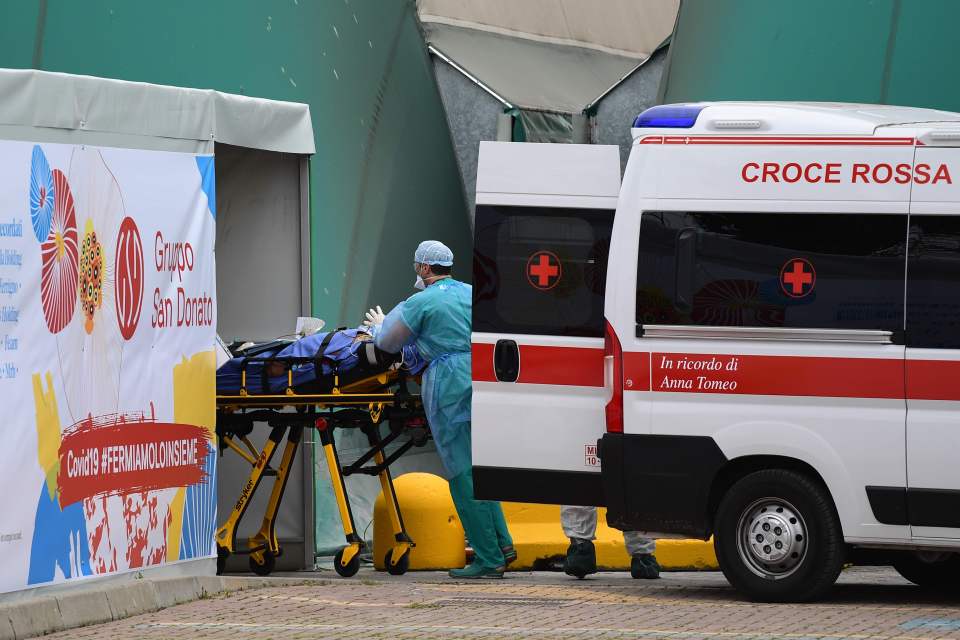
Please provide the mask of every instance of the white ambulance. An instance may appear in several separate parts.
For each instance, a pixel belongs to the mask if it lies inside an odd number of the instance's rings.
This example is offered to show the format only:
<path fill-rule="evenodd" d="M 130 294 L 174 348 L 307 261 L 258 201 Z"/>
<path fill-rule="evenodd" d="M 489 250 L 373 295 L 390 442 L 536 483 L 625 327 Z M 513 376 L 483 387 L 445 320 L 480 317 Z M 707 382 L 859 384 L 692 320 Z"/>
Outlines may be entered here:
<path fill-rule="evenodd" d="M 715 540 L 716 555 L 730 583 L 753 598 L 768 601 L 809 600 L 826 594 L 845 562 L 893 564 L 907 579 L 927 587 L 960 589 L 960 227 L 960 115 L 927 109 L 861 105 L 781 103 L 707 103 L 653 107 L 637 117 L 622 187 L 616 147 L 483 143 L 480 150 L 475 229 L 473 333 L 473 451 L 478 498 L 606 506 L 608 522 L 615 527 Z"/>

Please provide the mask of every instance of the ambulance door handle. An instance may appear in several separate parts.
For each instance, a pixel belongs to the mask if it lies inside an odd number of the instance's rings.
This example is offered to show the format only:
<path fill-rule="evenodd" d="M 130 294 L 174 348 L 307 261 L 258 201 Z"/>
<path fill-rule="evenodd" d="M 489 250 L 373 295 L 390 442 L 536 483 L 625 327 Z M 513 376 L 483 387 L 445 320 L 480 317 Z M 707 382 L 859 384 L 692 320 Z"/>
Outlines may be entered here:
<path fill-rule="evenodd" d="M 520 362 L 519 349 L 517 343 L 513 340 L 509 340 L 501 339 L 496 344 L 494 354 L 494 369 L 497 380 L 505 382 L 516 382 L 519 375 Z"/>

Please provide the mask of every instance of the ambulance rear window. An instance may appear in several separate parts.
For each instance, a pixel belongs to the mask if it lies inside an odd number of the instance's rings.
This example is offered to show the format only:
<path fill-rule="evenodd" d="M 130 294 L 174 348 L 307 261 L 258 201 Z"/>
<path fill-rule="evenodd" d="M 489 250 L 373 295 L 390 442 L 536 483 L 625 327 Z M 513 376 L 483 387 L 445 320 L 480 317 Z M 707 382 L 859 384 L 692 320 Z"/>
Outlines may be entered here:
<path fill-rule="evenodd" d="M 473 330 L 477 332 L 603 337 L 603 307 L 607 260 L 613 217 L 613 210 L 478 205 L 475 220 Z"/>
<path fill-rule="evenodd" d="M 696 212 L 643 212 L 640 229 L 636 311 L 638 324 L 846 329 L 902 330 L 904 321 L 904 282 L 907 215 Z"/>
<path fill-rule="evenodd" d="M 960 349 L 960 215 L 911 215 L 908 267 L 906 344 L 911 347 Z"/>

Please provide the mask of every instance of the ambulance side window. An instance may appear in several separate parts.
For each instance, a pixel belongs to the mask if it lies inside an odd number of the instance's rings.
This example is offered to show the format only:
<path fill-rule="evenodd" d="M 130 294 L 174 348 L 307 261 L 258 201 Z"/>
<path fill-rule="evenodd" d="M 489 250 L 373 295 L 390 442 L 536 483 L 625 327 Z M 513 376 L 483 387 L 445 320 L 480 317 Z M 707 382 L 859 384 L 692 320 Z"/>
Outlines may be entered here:
<path fill-rule="evenodd" d="M 637 323 L 642 324 L 666 324 L 716 326 L 902 330 L 904 319 L 903 297 L 907 224 L 905 215 L 683 212 L 643 212 L 641 220 L 637 290 Z"/>
<path fill-rule="evenodd" d="M 960 217 L 952 215 L 911 215 L 908 267 L 906 343 L 908 347 L 960 349 Z"/>
<path fill-rule="evenodd" d="M 476 208 L 475 227 L 473 295 L 473 332 L 603 337 L 603 307 L 607 260 L 613 217 L 613 210 L 481 205 Z"/>

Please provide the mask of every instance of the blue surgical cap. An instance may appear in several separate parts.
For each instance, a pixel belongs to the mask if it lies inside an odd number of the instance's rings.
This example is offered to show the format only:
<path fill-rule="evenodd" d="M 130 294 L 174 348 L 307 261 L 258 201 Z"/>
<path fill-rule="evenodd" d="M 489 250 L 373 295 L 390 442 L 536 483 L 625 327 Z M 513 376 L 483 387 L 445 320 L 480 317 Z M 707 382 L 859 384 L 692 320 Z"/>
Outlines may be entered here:
<path fill-rule="evenodd" d="M 414 262 L 421 264 L 447 266 L 453 266 L 453 254 L 451 250 L 441 242 L 433 240 L 422 241 L 415 252 Z"/>

